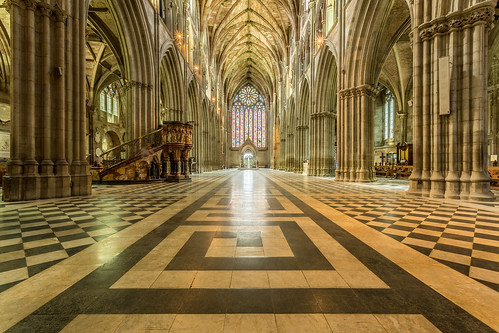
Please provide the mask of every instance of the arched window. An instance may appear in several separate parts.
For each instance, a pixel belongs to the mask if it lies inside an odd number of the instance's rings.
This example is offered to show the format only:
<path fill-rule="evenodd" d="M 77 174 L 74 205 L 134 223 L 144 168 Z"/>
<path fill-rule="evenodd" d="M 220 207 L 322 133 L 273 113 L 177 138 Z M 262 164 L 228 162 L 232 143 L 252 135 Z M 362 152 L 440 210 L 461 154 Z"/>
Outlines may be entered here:
<path fill-rule="evenodd" d="M 107 114 L 107 122 L 118 123 L 118 96 L 115 90 L 110 87 L 107 87 L 101 91 L 100 98 L 100 110 Z"/>
<path fill-rule="evenodd" d="M 261 148 L 266 147 L 266 110 L 263 97 L 261 95 L 254 87 L 248 85 L 241 89 L 234 99 L 232 109 L 232 147 L 237 148 L 244 144 L 246 139 L 250 139 L 256 147 Z"/>
<path fill-rule="evenodd" d="M 385 140 L 389 140 L 394 138 L 394 103 L 395 103 L 393 95 L 389 90 L 387 90 L 385 96 L 385 100 L 383 108 L 384 108 L 384 138 Z"/>

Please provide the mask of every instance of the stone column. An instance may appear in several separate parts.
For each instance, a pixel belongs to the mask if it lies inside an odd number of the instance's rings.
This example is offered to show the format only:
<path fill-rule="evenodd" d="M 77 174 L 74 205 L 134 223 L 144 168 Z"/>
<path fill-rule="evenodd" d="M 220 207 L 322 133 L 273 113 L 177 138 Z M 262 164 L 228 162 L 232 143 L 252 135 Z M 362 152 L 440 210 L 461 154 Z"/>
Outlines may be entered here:
<path fill-rule="evenodd" d="M 78 30 L 75 46 L 78 50 L 78 58 L 75 62 L 75 67 L 78 67 L 78 75 L 75 79 L 78 87 L 75 98 L 77 102 L 74 109 L 75 117 L 77 120 L 77 125 L 75 129 L 74 144 L 74 151 L 71 179 L 72 184 L 71 189 L 71 195 L 76 196 L 88 195 L 91 194 L 91 176 L 87 161 L 86 150 L 86 131 L 87 127 L 86 108 L 86 62 L 85 58 L 86 54 L 86 11 L 87 9 L 86 2 L 82 1 L 73 4 L 78 8 L 78 20 L 74 20 L 79 24 L 74 28 Z"/>
<path fill-rule="evenodd" d="M 419 32 L 419 27 L 415 27 L 411 35 L 413 42 L 413 96 L 413 170 L 409 179 L 409 187 L 408 194 L 417 196 L 422 195 L 422 191 L 423 147 L 423 140 L 422 109 L 421 98 L 423 91 L 423 79 L 422 81 L 423 64 L 422 60 L 423 44 Z M 423 13 L 420 10 L 421 6 L 414 6 L 416 23 Z"/>
<path fill-rule="evenodd" d="M 9 0 L 6 4 L 11 13 L 12 67 L 12 150 L 3 193 L 5 201 L 13 201 L 89 194 L 91 177 L 87 169 L 86 154 L 85 54 L 86 2 L 62 2 L 62 6 L 34 0 Z M 73 164 L 69 174 L 69 162 Z"/>
<path fill-rule="evenodd" d="M 36 30 L 35 13 L 38 4 L 33 0 L 25 1 L 26 9 L 24 12 L 25 18 L 24 36 L 25 40 L 24 64 L 22 64 L 24 76 L 22 91 L 24 95 L 23 101 L 24 117 L 20 130 L 23 132 L 24 150 L 24 168 L 23 172 L 24 182 L 24 200 L 31 200 L 40 198 L 40 182 L 38 170 L 38 161 L 36 160 L 35 131 L 35 105 L 37 84 L 35 75 L 37 63 L 35 55 Z"/>
<path fill-rule="evenodd" d="M 25 6 L 21 3 L 14 2 L 14 3 L 6 3 L 11 19 L 11 36 L 12 72 L 11 95 L 11 141 L 10 159 L 7 164 L 7 172 L 3 179 L 3 201 L 11 201 L 22 200 L 24 192 L 22 188 L 23 184 L 23 151 L 24 147 L 19 136 L 21 132 L 22 124 L 24 115 L 22 111 L 22 104 L 23 98 L 20 93 L 13 93 L 20 90 L 23 85 L 23 61 L 22 56 L 24 49 L 22 37 L 25 27 L 25 21 L 24 16 Z"/>
<path fill-rule="evenodd" d="M 54 143 L 56 148 L 54 156 L 55 162 L 55 185 L 56 197 L 66 197 L 71 195 L 71 178 L 69 172 L 69 161 L 68 159 L 73 148 L 73 143 L 72 139 L 73 133 L 73 113 L 71 112 L 77 102 L 74 102 L 72 72 L 70 69 L 74 68 L 73 50 L 75 41 L 72 33 L 73 31 L 72 21 L 68 19 L 66 13 L 59 8 L 55 13 L 55 44 L 56 50 L 55 61 L 55 65 L 62 69 L 62 74 L 53 80 L 55 93 L 54 104 L 55 116 L 53 121 L 54 127 Z"/>
<path fill-rule="evenodd" d="M 359 149 L 360 153 L 360 167 L 358 171 L 357 178 L 357 182 L 371 182 L 375 180 L 374 159 L 374 98 L 376 95 L 376 90 L 371 85 L 367 85 L 360 87 L 358 91 L 360 103 L 360 127 L 358 130 L 360 137 L 359 143 L 360 145 Z"/>
<path fill-rule="evenodd" d="M 42 109 L 41 116 L 37 125 L 38 129 L 38 136 L 43 146 L 42 151 L 43 158 L 40 164 L 40 198 L 53 198 L 55 194 L 54 164 L 52 158 L 52 142 L 53 138 L 52 127 L 51 96 L 51 72 L 52 72 L 50 55 L 51 29 L 51 20 L 52 14 L 51 7 L 44 3 L 40 5 L 42 32 L 41 50 L 42 58 L 41 70 L 43 78 L 41 107 Z"/>
<path fill-rule="evenodd" d="M 335 172 L 335 181 L 344 181 L 345 177 L 345 159 L 344 155 L 345 151 L 344 147 L 345 123 L 344 107 L 345 99 L 347 96 L 346 91 L 339 91 L 338 95 L 339 99 L 338 104 L 338 120 L 337 118 L 338 123 L 337 144 L 337 154 L 338 166 Z"/>
<path fill-rule="evenodd" d="M 343 149 L 345 149 L 345 176 L 344 181 L 351 182 L 355 181 L 355 170 L 353 165 L 354 159 L 354 150 L 353 152 L 355 127 L 354 120 L 354 112 L 355 108 L 354 99 L 353 99 L 355 91 L 351 90 L 345 102 L 345 140 L 344 144 Z"/>
<path fill-rule="evenodd" d="M 431 56 L 430 41 L 426 37 L 423 41 L 423 66 L 422 81 L 423 79 L 422 88 L 422 166 L 422 174 L 421 178 L 422 182 L 422 189 L 421 194 L 426 197 L 430 196 L 431 184 L 430 180 L 431 176 L 431 100 L 431 79 L 432 75 L 431 66 Z"/>
<path fill-rule="evenodd" d="M 439 198 L 468 199 L 486 201 L 495 198 L 490 190 L 490 181 L 487 170 L 487 80 L 487 59 L 488 31 L 494 19 L 494 5 L 489 2 L 482 2 L 468 8 L 453 12 L 444 17 L 433 17 L 434 13 L 432 6 L 427 2 L 416 0 L 415 9 L 416 25 L 414 39 L 414 171 L 411 177 L 409 194 L 414 194 Z M 439 64 L 442 56 L 449 56 L 450 80 L 449 92 L 440 90 L 438 83 L 447 80 L 442 74 L 442 69 Z M 449 93 L 451 105 L 450 110 L 441 109 L 441 95 Z"/>
<path fill-rule="evenodd" d="M 170 174 L 173 176 L 177 177 L 180 175 L 181 165 L 180 166 L 181 160 L 181 152 L 178 148 L 174 148 L 172 152 L 172 155 L 170 161 Z"/>
<path fill-rule="evenodd" d="M 430 155 L 431 167 L 431 174 L 430 179 L 431 183 L 430 188 L 430 196 L 434 198 L 444 198 L 445 186 L 442 170 L 442 155 L 444 154 L 444 150 L 442 128 L 444 120 L 439 111 L 440 105 L 440 94 L 446 92 L 439 92 L 439 80 L 444 79 L 439 76 L 441 75 L 431 75 L 432 79 L 431 86 L 431 95 L 434 96 L 431 100 L 430 110 L 432 110 L 431 114 L 430 123 L 432 135 L 431 136 L 431 151 Z M 439 50 L 444 49 L 444 45 L 443 36 L 437 34 L 430 45 L 432 47 L 431 68 L 432 68 L 431 73 L 438 73 L 440 69 L 439 66 Z"/>
<path fill-rule="evenodd" d="M 281 138 L 280 141 L 280 157 L 279 170 L 284 171 L 286 170 L 285 163 L 286 165 L 286 153 L 287 149 L 286 144 L 286 140 L 285 138 Z M 282 134 L 281 135 L 282 137 Z"/>
<path fill-rule="evenodd" d="M 318 171 L 319 165 L 318 165 L 320 157 L 318 156 L 320 153 L 320 142 L 318 142 L 319 122 L 320 121 L 317 114 L 311 114 L 309 131 L 310 135 L 310 150 L 309 163 L 308 176 L 317 176 L 319 175 Z"/>
<path fill-rule="evenodd" d="M 449 150 L 448 161 L 448 172 L 445 178 L 445 198 L 458 200 L 460 197 L 460 178 L 459 171 L 458 148 L 458 117 L 457 112 L 452 112 L 448 118 L 447 130 L 448 132 L 448 146 Z M 449 41 L 450 47 L 449 54 L 451 63 L 457 63 L 459 60 L 459 54 L 457 51 L 459 48 L 459 31 L 456 29 L 451 29 Z M 458 104 L 458 95 L 457 97 L 458 85 L 457 78 L 453 77 L 451 80 L 451 103 L 455 108 Z"/>
<path fill-rule="evenodd" d="M 187 178 L 189 177 L 189 173 L 188 160 L 189 150 L 183 150 L 181 154 L 181 165 L 182 167 L 181 174 Z"/>
<path fill-rule="evenodd" d="M 290 172 L 294 172 L 295 154 L 295 150 L 294 148 L 295 144 L 294 142 L 295 138 L 293 133 L 288 133 L 288 139 L 287 137 L 288 146 L 287 163 L 287 171 Z"/>
<path fill-rule="evenodd" d="M 376 90 L 370 85 L 364 85 L 341 91 L 340 96 L 338 147 L 339 154 L 337 176 L 337 181 L 364 182 L 370 182 L 375 180 L 374 163 L 374 130 L 373 126 L 374 116 L 374 98 L 376 94 Z"/>
<path fill-rule="evenodd" d="M 330 112 L 324 112 L 322 115 L 322 123 L 323 133 L 321 143 L 322 141 L 321 176 L 332 176 L 334 173 L 334 139 L 335 135 L 334 126 L 334 114 Z"/>
<path fill-rule="evenodd" d="M 471 180 L 470 199 L 484 201 L 493 200 L 494 196 L 490 190 L 490 178 L 487 168 L 488 164 L 487 157 L 487 130 L 488 126 L 487 111 L 487 72 L 488 68 L 486 55 L 488 54 L 488 31 L 490 28 L 491 21 L 495 12 L 490 8 L 486 8 L 471 16 L 477 19 L 472 28 L 473 43 L 472 52 L 473 57 L 471 89 L 472 97 L 471 103 L 472 111 L 472 127 L 473 133 L 472 137 L 473 161 Z"/>

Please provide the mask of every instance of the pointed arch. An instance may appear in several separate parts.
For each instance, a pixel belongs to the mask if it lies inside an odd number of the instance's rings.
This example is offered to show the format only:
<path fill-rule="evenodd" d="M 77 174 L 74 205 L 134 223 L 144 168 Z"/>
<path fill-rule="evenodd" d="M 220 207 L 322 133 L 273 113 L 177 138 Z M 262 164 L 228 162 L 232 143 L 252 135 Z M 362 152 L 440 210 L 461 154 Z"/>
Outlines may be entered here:
<path fill-rule="evenodd" d="M 301 83 L 299 95 L 300 99 L 299 104 L 298 114 L 296 115 L 297 121 L 297 126 L 308 126 L 310 121 L 311 112 L 310 107 L 310 86 L 307 78 L 304 78 Z"/>
<path fill-rule="evenodd" d="M 174 121 L 184 121 L 187 115 L 183 114 L 182 110 L 184 94 L 184 83 L 182 77 L 182 69 L 177 49 L 171 45 L 171 46 L 166 49 L 161 59 L 160 68 L 160 90 L 161 88 L 160 96 L 163 120 Z"/>
<path fill-rule="evenodd" d="M 329 112 L 336 111 L 337 97 L 337 87 L 338 73 L 336 59 L 331 49 L 326 46 L 320 51 L 317 69 L 315 88 L 316 86 L 315 96 L 315 100 L 317 104 L 316 108 L 317 112 Z"/>

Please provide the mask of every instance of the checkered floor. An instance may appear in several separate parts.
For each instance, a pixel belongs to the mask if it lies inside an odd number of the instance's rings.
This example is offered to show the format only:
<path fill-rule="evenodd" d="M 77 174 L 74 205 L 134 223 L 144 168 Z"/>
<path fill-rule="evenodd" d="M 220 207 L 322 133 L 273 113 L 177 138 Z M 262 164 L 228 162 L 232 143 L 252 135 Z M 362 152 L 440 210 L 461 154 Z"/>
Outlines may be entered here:
<path fill-rule="evenodd" d="M 498 203 L 481 204 L 451 203 L 425 198 L 406 198 L 407 181 L 383 181 L 373 184 L 334 183 L 330 178 L 307 177 L 276 171 L 273 176 L 288 183 L 303 192 L 311 194 L 317 199 L 391 237 L 499 291 L 499 232 Z M 160 183 L 125 185 L 95 185 L 93 197 L 39 201 L 34 203 L 10 204 L 0 203 L 0 292 L 76 253 L 91 245 L 164 208 L 226 175 L 217 172 L 193 176 L 193 183 L 168 184 Z"/>
<path fill-rule="evenodd" d="M 166 207 L 182 198 L 182 196 L 166 197 L 125 197 L 109 196 L 105 197 L 95 196 L 74 200 L 64 200 L 36 205 L 25 208 L 0 211 L 0 278 L 0 291 L 8 288 L 24 279 L 28 278 L 89 246 Z"/>
<path fill-rule="evenodd" d="M 380 180 L 375 183 L 358 184 L 352 183 L 334 182 L 333 178 L 321 177 L 310 177 L 302 175 L 298 175 L 285 172 L 280 172 L 272 175 L 277 179 L 284 182 L 289 183 L 292 187 L 305 193 L 314 194 L 385 194 L 387 190 L 401 192 L 408 190 L 408 181 L 400 180 Z M 299 178 L 303 178 L 303 182 L 298 180 Z"/>
<path fill-rule="evenodd" d="M 338 196 L 317 196 L 316 198 L 332 207 L 413 248 L 499 291 L 499 226 L 497 214 L 486 210 L 421 198 L 407 198 L 402 194 L 386 193 L 382 195 Z"/>
<path fill-rule="evenodd" d="M 192 175 L 193 182 L 181 183 L 169 183 L 165 186 L 165 182 L 157 182 L 141 184 L 133 184 L 124 186 L 122 185 L 94 185 L 93 188 L 94 194 L 109 194 L 132 195 L 161 195 L 179 193 L 187 194 L 196 192 L 201 187 L 207 186 L 209 184 L 216 181 L 222 177 L 224 177 L 224 173 L 218 173 L 215 172 L 211 173 L 206 173 L 201 175 L 197 174 Z"/>
<path fill-rule="evenodd" d="M 8 203 L 0 202 L 0 292 L 52 266 L 62 260 L 111 235 L 180 200 L 189 194 L 225 176 L 225 174 L 215 172 L 202 175 L 193 175 L 194 181 L 187 183 L 167 183 L 163 182 L 125 185 L 93 185 L 93 193 L 91 197 L 61 199 L 21 203 Z"/>

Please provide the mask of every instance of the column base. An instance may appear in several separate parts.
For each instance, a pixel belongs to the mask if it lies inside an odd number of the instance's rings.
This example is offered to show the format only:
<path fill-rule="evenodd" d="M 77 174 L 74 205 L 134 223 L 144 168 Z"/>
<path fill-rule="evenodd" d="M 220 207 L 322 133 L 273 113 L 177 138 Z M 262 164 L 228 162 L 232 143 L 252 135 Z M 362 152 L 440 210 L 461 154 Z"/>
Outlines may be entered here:
<path fill-rule="evenodd" d="M 350 168 L 346 174 L 346 178 L 345 181 L 348 182 L 355 182 L 356 178 L 356 172 L 354 168 Z"/>
<path fill-rule="evenodd" d="M 455 171 L 450 171 L 445 180 L 446 181 L 445 186 L 445 198 L 448 199 L 456 199 L 456 200 L 460 199 L 460 180 L 457 172 Z"/>
<path fill-rule="evenodd" d="M 191 182 L 192 180 L 189 176 L 179 175 L 169 175 L 165 180 L 165 182 L 179 183 L 182 182 Z"/>
<path fill-rule="evenodd" d="M 410 177 L 409 178 L 409 189 L 406 193 L 407 195 L 414 196 L 421 196 L 422 194 L 422 185 L 421 174 L 420 170 L 416 171 L 413 171 Z"/>
<path fill-rule="evenodd" d="M 482 172 L 477 172 L 473 171 L 471 177 L 470 195 L 469 199 L 475 201 L 495 201 L 495 196 L 490 190 L 490 178 L 488 173 Z"/>
<path fill-rule="evenodd" d="M 22 194 L 23 194 L 22 187 L 23 189 L 23 177 L 15 175 L 17 176 L 4 176 L 3 178 L 2 201 L 7 202 L 19 201 L 23 200 Z"/>
<path fill-rule="evenodd" d="M 71 179 L 71 195 L 74 196 L 86 196 L 91 195 L 92 191 L 92 179 L 90 175 L 81 175 L 77 176 L 72 176 Z"/>
<path fill-rule="evenodd" d="M 38 171 L 38 167 L 39 165 L 37 161 L 33 160 L 27 160 L 24 165 L 23 181 L 22 191 L 23 189 L 22 200 L 33 200 L 40 199 L 40 177 Z"/>
<path fill-rule="evenodd" d="M 463 171 L 460 178 L 460 199 L 463 200 L 469 200 L 470 195 L 471 183 L 471 173 L 468 171 Z"/>
<path fill-rule="evenodd" d="M 53 162 L 49 160 L 45 160 L 41 162 L 40 179 L 40 198 L 44 199 L 47 198 L 51 198 L 55 197 L 55 176 L 53 173 Z"/>
<path fill-rule="evenodd" d="M 429 197 L 430 195 L 431 190 L 430 171 L 423 171 L 421 179 L 422 183 L 421 194 L 422 197 Z"/>
<path fill-rule="evenodd" d="M 7 164 L 7 174 L 3 178 L 2 200 L 6 202 L 17 201 L 22 200 L 22 171 L 23 173 L 22 161 L 18 160 L 10 160 Z"/>
<path fill-rule="evenodd" d="M 442 175 L 440 171 L 434 171 L 430 179 L 431 183 L 430 196 L 432 198 L 444 198 L 445 192 L 445 186 L 446 188 L 445 180 Z"/>
<path fill-rule="evenodd" d="M 67 197 L 71 196 L 71 177 L 69 173 L 69 164 L 64 160 L 60 160 L 55 162 L 55 197 Z"/>
<path fill-rule="evenodd" d="M 357 177 L 355 181 L 355 182 L 364 183 L 374 182 L 375 180 L 372 176 L 372 172 L 368 169 L 367 169 L 362 168 L 357 171 Z"/>

